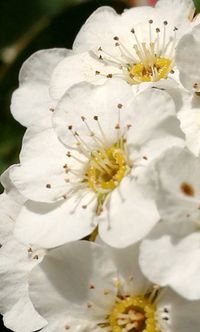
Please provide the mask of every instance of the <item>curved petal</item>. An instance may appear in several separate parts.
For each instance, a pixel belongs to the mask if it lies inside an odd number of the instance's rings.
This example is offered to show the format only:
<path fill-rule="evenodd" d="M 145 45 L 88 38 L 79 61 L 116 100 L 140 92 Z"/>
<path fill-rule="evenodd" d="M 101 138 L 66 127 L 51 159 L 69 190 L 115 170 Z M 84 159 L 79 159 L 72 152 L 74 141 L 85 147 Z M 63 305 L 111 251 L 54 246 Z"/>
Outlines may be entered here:
<path fill-rule="evenodd" d="M 106 145 L 115 143 L 118 139 L 119 131 L 115 128 L 119 121 L 119 111 L 121 113 L 120 124 L 123 131 L 132 116 L 132 112 L 129 108 L 130 103 L 134 97 L 130 86 L 125 82 L 117 79 L 113 79 L 100 86 L 96 87 L 88 83 L 84 83 L 74 86 L 66 93 L 58 104 L 53 116 L 53 124 L 57 133 L 58 137 L 63 143 L 72 148 L 77 149 L 77 141 L 72 133 L 72 132 L 76 132 L 84 142 L 86 147 L 90 150 L 93 148 L 97 149 L 99 144 L 96 140 Z M 73 131 L 65 131 L 69 126 Z M 119 104 L 122 109 L 121 112 L 118 108 Z"/>
<path fill-rule="evenodd" d="M 128 135 L 128 141 L 140 149 L 140 154 L 147 157 L 149 161 L 151 161 L 168 148 L 174 145 L 181 146 L 185 146 L 184 135 L 180 128 L 180 123 L 176 116 L 176 107 L 174 102 L 170 95 L 164 91 L 157 89 L 146 89 L 146 90 L 137 95 L 131 105 L 134 111 L 134 116 L 132 122 L 132 129 Z M 148 101 L 148 108 L 147 105 L 147 99 Z"/>
<path fill-rule="evenodd" d="M 143 272 L 152 282 L 157 283 L 161 286 L 169 286 L 182 296 L 190 300 L 200 299 L 199 273 L 200 273 L 200 233 L 193 233 L 182 239 L 176 236 L 172 236 L 161 229 L 154 237 L 154 233 L 149 237 L 144 240 L 141 246 L 140 259 L 140 265 Z"/>
<path fill-rule="evenodd" d="M 73 47 L 74 52 L 82 52 L 90 50 L 100 46 L 101 42 L 106 38 L 107 39 L 108 37 L 113 38 L 116 34 L 115 30 L 118 22 L 119 25 L 119 17 L 113 8 L 104 6 L 99 8 L 95 11 L 93 13 L 88 19 L 79 32 L 74 42 Z M 119 26 L 118 29 L 119 31 Z"/>
<path fill-rule="evenodd" d="M 62 49 L 51 49 L 39 51 L 33 54 L 23 65 L 20 72 L 19 79 L 20 86 L 14 93 L 12 97 L 11 107 L 11 111 L 15 119 L 25 126 L 29 126 L 34 123 L 38 123 L 43 126 L 46 127 L 50 126 L 51 122 L 51 118 L 52 112 L 49 110 L 55 106 L 55 102 L 50 98 L 49 93 L 49 84 L 51 75 L 53 70 L 57 64 L 61 60 L 68 55 L 69 51 Z"/>
<path fill-rule="evenodd" d="M 66 175 L 64 166 L 68 160 L 66 156 L 66 150 L 58 140 L 53 130 L 54 129 L 38 130 L 33 129 L 28 129 L 24 137 L 22 149 L 20 156 L 21 161 L 21 165 L 13 167 L 10 171 L 10 177 L 13 183 L 17 188 L 25 197 L 38 201 L 50 202 L 61 199 L 66 192 L 68 187 L 65 181 Z"/>
<path fill-rule="evenodd" d="M 79 198 L 75 198 L 63 202 L 48 204 L 29 201 L 23 207 L 16 221 L 15 232 L 15 236 L 22 242 L 27 244 L 31 243 L 45 248 L 55 247 L 64 243 L 78 240 L 90 234 L 96 228 L 96 222 L 94 212 L 94 205 L 90 206 L 87 210 L 82 207 L 88 201 L 88 197 L 83 198 L 82 202 Z"/>
<path fill-rule="evenodd" d="M 33 303 L 40 314 L 49 321 L 54 321 L 59 325 L 58 318 L 60 315 L 60 320 L 64 326 L 69 324 L 69 320 L 77 319 L 77 325 L 79 325 L 78 321 L 82 319 L 88 322 L 92 321 L 97 323 L 99 318 L 104 319 L 108 310 L 113 304 L 116 293 L 116 289 L 113 281 L 116 274 L 116 269 L 112 261 L 104 248 L 88 241 L 79 241 L 51 250 L 45 257 L 42 263 L 31 272 L 30 277 L 30 293 Z M 105 294 L 105 290 L 109 290 L 109 294 Z"/>
<path fill-rule="evenodd" d="M 182 37 L 177 47 L 176 52 L 176 63 L 180 72 L 180 80 L 184 87 L 189 90 L 193 90 L 200 93 L 200 73 L 199 62 L 200 50 L 199 52 L 200 46 L 200 24 L 192 30 L 192 32 Z"/>
<path fill-rule="evenodd" d="M 99 233 L 102 239 L 108 244 L 114 247 L 119 248 L 126 247 L 140 240 L 147 235 L 159 220 L 159 216 L 155 205 L 153 201 L 145 197 L 145 196 L 141 189 L 131 177 L 126 177 L 118 188 L 111 194 L 107 214 L 100 218 L 99 227 Z"/>

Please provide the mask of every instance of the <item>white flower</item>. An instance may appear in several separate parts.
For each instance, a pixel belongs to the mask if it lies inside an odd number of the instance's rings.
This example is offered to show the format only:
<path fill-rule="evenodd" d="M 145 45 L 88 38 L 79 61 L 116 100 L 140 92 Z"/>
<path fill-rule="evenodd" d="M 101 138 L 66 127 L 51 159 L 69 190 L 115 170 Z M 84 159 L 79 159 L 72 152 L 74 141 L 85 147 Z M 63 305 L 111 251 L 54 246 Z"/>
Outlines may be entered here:
<path fill-rule="evenodd" d="M 33 249 L 23 245 L 16 240 L 13 235 L 13 230 L 16 218 L 22 206 L 24 199 L 12 185 L 8 177 L 9 169 L 3 176 L 2 181 L 6 188 L 4 193 L 0 197 L 0 312 L 3 316 L 5 326 L 10 329 L 17 332 L 24 332 L 41 329 L 45 325 L 45 321 L 34 309 L 28 294 L 28 274 L 32 268 L 40 262 L 44 253 L 40 250 L 33 251 Z"/>
<path fill-rule="evenodd" d="M 187 102 L 186 100 L 184 109 L 180 112 L 178 116 L 181 122 L 181 126 L 186 135 L 187 143 L 188 148 L 196 155 L 199 155 L 200 149 L 200 99 L 199 95 L 200 89 L 200 71 L 199 67 L 200 49 L 200 24 L 199 26 L 194 27 L 192 31 L 182 37 L 177 46 L 176 55 L 176 62 L 178 69 L 180 73 L 180 80 L 185 89 L 190 92 Z"/>
<path fill-rule="evenodd" d="M 155 182 L 152 188 L 153 193 L 154 193 L 158 209 L 162 219 L 168 221 L 168 227 L 174 232 L 178 234 L 187 234 L 198 229 L 200 225 L 200 158 L 195 157 L 190 151 L 176 147 L 174 147 L 165 152 L 159 159 L 155 161 L 154 168 L 155 169 L 154 178 Z"/>
<path fill-rule="evenodd" d="M 96 84 L 100 84 L 113 77 L 119 77 L 127 81 L 133 86 L 133 90 L 136 91 L 140 88 L 144 88 L 145 84 L 140 85 L 140 83 L 154 83 L 162 79 L 169 77 L 173 77 L 175 68 L 174 55 L 176 45 L 179 38 L 198 22 L 199 16 L 192 22 L 191 11 L 194 15 L 194 6 L 192 1 L 174 0 L 176 1 L 158 1 L 155 8 L 146 6 L 127 10 L 121 15 L 117 15 L 115 11 L 109 7 L 101 7 L 93 13 L 82 27 L 75 40 L 73 47 L 73 53 L 68 57 L 62 60 L 53 71 L 50 90 L 51 94 L 54 98 L 60 98 L 67 89 L 73 84 L 83 81 L 87 81 Z"/>
<path fill-rule="evenodd" d="M 187 299 L 192 300 L 200 299 L 200 287 L 199 283 L 200 269 L 200 233 L 196 231 L 185 236 L 180 236 L 169 231 L 168 225 L 165 221 L 155 229 L 150 236 L 144 239 L 140 249 L 140 267 L 149 280 L 164 287 L 169 286 L 176 292 Z"/>
<path fill-rule="evenodd" d="M 158 283 L 162 286 L 170 286 L 176 291 L 183 296 L 190 299 L 200 299 L 199 277 L 200 273 L 200 171 L 200 159 L 195 157 L 192 153 L 186 150 L 177 148 L 172 148 L 163 155 L 159 160 L 155 162 L 154 187 L 153 192 L 156 187 L 156 201 L 159 212 L 164 223 L 158 226 L 147 239 L 144 239 L 141 249 L 140 263 L 143 271 L 148 278 L 154 282 Z"/>
<path fill-rule="evenodd" d="M 162 91 L 155 89 L 147 90 L 134 98 L 130 85 L 121 80 L 112 80 L 103 85 L 98 87 L 85 83 L 75 86 L 68 91 L 60 101 L 53 114 L 53 123 L 54 129 L 50 128 L 41 132 L 40 128 L 30 129 L 26 133 L 20 158 L 21 166 L 13 168 L 10 175 L 13 182 L 24 196 L 31 200 L 26 203 L 17 219 L 16 228 L 16 234 L 18 238 L 26 243 L 33 243 L 43 247 L 51 247 L 82 238 L 92 232 L 99 223 L 99 235 L 109 244 L 118 247 L 123 247 L 139 240 L 151 230 L 159 218 L 153 201 L 147 197 L 146 189 L 142 190 L 137 183 L 145 170 L 147 165 L 169 146 L 184 144 L 175 111 L 175 106 L 169 95 Z"/>
<path fill-rule="evenodd" d="M 176 63 L 180 73 L 180 80 L 183 85 L 187 90 L 196 92 L 200 92 L 200 70 L 199 66 L 200 48 L 200 25 L 197 25 L 188 33 L 183 36 L 179 42 L 177 46 L 176 53 Z"/>
<path fill-rule="evenodd" d="M 49 49 L 36 52 L 25 61 L 20 71 L 19 78 L 19 88 L 13 93 L 11 105 L 11 111 L 15 119 L 25 126 L 28 127 L 36 124 L 42 127 L 48 127 L 51 123 L 51 112 L 55 105 L 55 102 L 49 94 L 49 87 L 51 75 L 56 65 L 70 53 L 70 50 L 60 49 Z"/>
<path fill-rule="evenodd" d="M 199 311 L 200 301 L 193 302 L 187 301 L 167 289 L 160 289 L 158 285 L 153 285 L 144 278 L 138 266 L 138 246 L 132 246 L 126 249 L 119 250 L 101 246 L 90 242 L 81 241 L 60 247 L 49 252 L 45 257 L 42 263 L 31 271 L 29 288 L 31 298 L 37 311 L 48 321 L 48 325 L 41 331 L 46 332 L 60 332 L 64 331 L 83 332 L 130 332 L 135 331 L 142 332 L 188 332 L 189 327 L 192 332 L 199 332 Z"/>

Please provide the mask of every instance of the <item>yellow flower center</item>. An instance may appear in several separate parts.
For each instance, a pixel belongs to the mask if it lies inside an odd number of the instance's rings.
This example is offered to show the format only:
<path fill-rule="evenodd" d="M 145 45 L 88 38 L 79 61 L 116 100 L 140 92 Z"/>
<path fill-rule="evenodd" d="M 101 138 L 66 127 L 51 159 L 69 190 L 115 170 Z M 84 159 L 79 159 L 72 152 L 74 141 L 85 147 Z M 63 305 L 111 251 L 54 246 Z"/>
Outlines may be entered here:
<path fill-rule="evenodd" d="M 104 202 L 107 195 L 119 185 L 123 178 L 127 175 L 130 170 L 130 165 L 128 162 L 127 157 L 125 151 L 124 143 L 121 139 L 120 142 L 112 145 L 107 148 L 102 148 L 98 150 L 92 152 L 88 167 L 85 174 L 87 179 L 88 185 L 97 195 L 98 205 L 97 210 L 97 214 L 100 214 Z"/>
<path fill-rule="evenodd" d="M 108 317 L 108 323 L 109 331 L 114 332 L 161 332 L 157 324 L 156 317 L 156 305 L 142 295 L 137 295 L 139 296 L 127 297 L 123 298 L 113 307 L 112 311 Z"/>
<path fill-rule="evenodd" d="M 172 60 L 171 60 L 167 58 L 159 57 L 155 57 L 153 64 L 145 64 L 141 62 L 128 67 L 128 70 L 130 78 L 132 82 L 132 84 L 135 84 L 145 82 L 153 82 L 158 81 L 163 78 L 167 78 L 168 75 L 172 68 L 171 63 L 172 65 Z"/>

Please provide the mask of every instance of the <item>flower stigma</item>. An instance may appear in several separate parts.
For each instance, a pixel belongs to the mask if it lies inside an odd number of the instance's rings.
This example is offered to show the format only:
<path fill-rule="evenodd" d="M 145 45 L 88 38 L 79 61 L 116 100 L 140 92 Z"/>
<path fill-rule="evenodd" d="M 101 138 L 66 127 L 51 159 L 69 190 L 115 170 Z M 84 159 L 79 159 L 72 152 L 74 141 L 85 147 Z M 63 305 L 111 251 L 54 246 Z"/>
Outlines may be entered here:
<path fill-rule="evenodd" d="M 115 144 L 111 145 L 107 148 L 102 147 L 101 149 L 91 152 L 91 157 L 88 164 L 88 167 L 85 174 L 87 179 L 88 185 L 97 195 L 97 207 L 96 212 L 98 216 L 101 213 L 103 204 L 108 194 L 114 190 L 119 185 L 122 180 L 129 172 L 130 168 L 125 151 L 125 142 L 122 138 Z"/>
<path fill-rule="evenodd" d="M 75 140 L 75 149 L 72 149 L 65 154 L 70 159 L 76 160 L 74 161 L 81 166 L 76 169 L 72 168 L 68 163 L 63 165 L 64 175 L 68 174 L 68 178 L 64 177 L 64 180 L 70 188 L 62 197 L 65 199 L 69 199 L 75 194 L 80 197 L 80 202 L 84 197 L 84 202 L 81 207 L 85 209 L 96 200 L 96 206 L 95 211 L 96 215 L 100 215 L 103 210 L 104 203 L 109 194 L 119 186 L 124 177 L 125 177 L 130 173 L 133 166 L 133 162 L 130 159 L 127 140 L 129 131 L 133 124 L 128 123 L 122 126 L 120 114 L 124 105 L 118 103 L 117 108 L 117 121 L 112 125 L 116 133 L 116 137 L 112 140 L 109 139 L 104 131 L 99 117 L 95 115 L 92 120 L 94 128 L 91 127 L 91 123 L 87 120 L 85 116 L 81 116 L 81 120 L 90 138 L 92 145 L 84 140 L 80 133 L 73 129 L 74 125 L 68 125 L 68 129 Z M 90 199 L 85 202 L 85 197 L 90 195 Z M 136 159 L 134 165 L 140 162 Z"/>
<path fill-rule="evenodd" d="M 156 305 L 140 294 L 139 296 L 127 297 L 123 299 L 118 303 L 114 307 L 108 319 L 112 332 L 129 332 L 127 331 L 134 332 L 159 332 L 159 329 L 157 327 L 157 322 L 155 318 L 156 309 Z"/>
<path fill-rule="evenodd" d="M 174 73 L 173 69 L 174 65 L 174 55 L 176 43 L 176 31 L 178 30 L 175 26 L 173 29 L 173 34 L 169 33 L 167 28 L 168 22 L 164 20 L 162 28 L 158 28 L 153 29 L 153 20 L 149 20 L 148 24 L 149 26 L 147 40 L 141 41 L 134 27 L 131 31 L 134 38 L 134 44 L 130 46 L 124 41 L 122 42 L 119 36 L 114 36 L 115 47 L 117 47 L 119 51 L 119 55 L 113 55 L 107 52 L 100 46 L 98 50 L 99 54 L 99 59 L 102 63 L 115 67 L 117 71 L 113 70 L 114 71 L 106 75 L 96 70 L 96 75 L 106 76 L 107 78 L 120 77 L 126 80 L 131 85 L 139 84 L 145 82 L 155 82 L 168 77 L 169 73 Z"/>
<path fill-rule="evenodd" d="M 112 307 L 111 311 L 107 316 L 105 322 L 99 324 L 100 327 L 105 328 L 110 332 L 161 332 L 160 325 L 158 317 L 158 313 L 156 304 L 156 300 L 159 293 L 159 286 L 154 285 L 156 286 L 145 294 L 133 295 L 118 295 L 115 301 L 115 305 Z"/>

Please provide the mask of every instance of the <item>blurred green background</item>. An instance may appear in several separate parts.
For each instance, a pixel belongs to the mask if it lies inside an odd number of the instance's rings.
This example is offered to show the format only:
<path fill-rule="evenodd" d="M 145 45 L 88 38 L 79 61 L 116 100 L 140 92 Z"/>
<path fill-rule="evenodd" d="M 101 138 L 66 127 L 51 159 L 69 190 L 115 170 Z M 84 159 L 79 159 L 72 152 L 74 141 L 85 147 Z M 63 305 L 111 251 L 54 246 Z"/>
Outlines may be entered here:
<path fill-rule="evenodd" d="M 9 109 L 12 92 L 18 87 L 18 73 L 23 62 L 34 52 L 41 49 L 56 47 L 62 47 L 71 48 L 74 39 L 81 26 L 92 12 L 101 5 L 110 5 L 120 12 L 128 5 L 120 0 L 113 1 L 95 0 L 90 1 L 82 0 L 16 0 L 1 0 L 0 3 L 0 174 L 9 166 L 14 163 L 17 163 L 23 135 L 25 129 L 13 119 Z M 3 187 L 0 187 L 0 192 L 2 192 Z"/>

